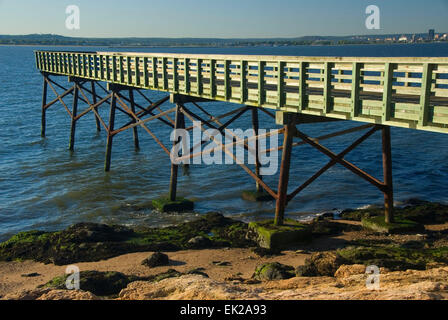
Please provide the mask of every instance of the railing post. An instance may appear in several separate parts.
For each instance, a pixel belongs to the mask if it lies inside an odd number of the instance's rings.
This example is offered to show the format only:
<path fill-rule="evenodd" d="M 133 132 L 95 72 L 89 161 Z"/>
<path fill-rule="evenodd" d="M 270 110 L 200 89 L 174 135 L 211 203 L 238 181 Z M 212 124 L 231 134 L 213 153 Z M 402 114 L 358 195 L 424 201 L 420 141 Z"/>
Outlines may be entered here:
<path fill-rule="evenodd" d="M 382 119 L 383 123 L 390 120 L 392 112 L 392 93 L 393 79 L 394 65 L 391 63 L 387 62 L 386 64 L 385 62 L 384 81 L 383 98 Z"/>
<path fill-rule="evenodd" d="M 46 74 L 43 74 L 43 83 L 42 102 L 42 110 L 41 129 L 41 137 L 45 137 L 46 135 L 46 107 L 45 107 L 47 103 L 47 89 L 48 87 L 47 78 Z"/>
<path fill-rule="evenodd" d="M 258 102 L 259 106 L 262 106 L 264 103 L 264 92 L 265 76 L 264 78 L 265 73 L 264 69 L 265 63 L 266 62 L 260 61 L 258 63 Z"/>
<path fill-rule="evenodd" d="M 240 95 L 241 93 L 240 101 L 243 105 L 246 100 L 247 84 L 247 78 L 246 80 L 247 72 L 246 74 L 247 61 L 242 60 L 240 63 L 240 68 L 241 66 L 240 73 L 241 78 L 240 81 Z"/>
<path fill-rule="evenodd" d="M 422 126 L 426 126 L 429 120 L 429 111 L 431 91 L 433 66 L 432 64 L 425 63 L 423 66 L 420 102 L 420 109 L 419 124 Z"/>
<path fill-rule="evenodd" d="M 283 77 L 284 73 L 284 62 L 279 61 L 281 62 L 278 62 L 277 85 L 277 97 L 278 101 L 277 102 L 277 107 L 279 108 L 283 107 L 284 93 L 284 81 Z"/>
<path fill-rule="evenodd" d="M 323 98 L 324 110 L 324 114 L 330 113 L 332 110 L 332 99 L 331 95 L 332 87 L 332 63 L 328 62 L 324 62 L 324 87 Z"/>
<path fill-rule="evenodd" d="M 358 117 L 360 113 L 360 93 L 361 71 L 361 64 L 357 62 L 354 62 L 352 68 L 352 82 L 351 103 L 351 118 Z"/>
<path fill-rule="evenodd" d="M 76 126 L 77 118 L 76 120 L 78 105 L 79 89 L 78 84 L 78 80 L 74 79 L 73 104 L 72 114 L 71 121 L 71 130 L 69 148 L 70 151 L 74 151 L 75 140 Z"/>
<path fill-rule="evenodd" d="M 197 92 L 198 96 L 201 96 L 203 92 L 202 74 L 202 59 L 198 59 L 197 62 Z"/>
<path fill-rule="evenodd" d="M 306 98 L 307 94 L 306 90 L 307 72 L 307 63 L 302 61 L 299 64 L 300 71 L 300 75 L 299 82 L 300 80 L 299 87 L 299 110 L 305 110 L 306 108 Z"/>
<path fill-rule="evenodd" d="M 178 93 L 179 89 L 179 85 L 178 70 L 178 60 L 177 58 L 173 58 L 173 91 L 176 93 Z"/>
<path fill-rule="evenodd" d="M 215 98 L 217 89 L 216 86 L 216 74 L 215 76 L 216 71 L 215 64 L 216 64 L 216 60 L 212 60 L 214 59 L 210 60 L 210 86 L 211 98 Z"/>
<path fill-rule="evenodd" d="M 391 146 L 391 135 L 389 126 L 383 126 L 382 131 L 382 140 L 383 162 L 383 168 L 385 188 L 384 195 L 385 203 L 384 201 L 385 211 L 385 223 L 393 223 L 394 221 L 393 208 L 394 204 L 393 191 L 392 163 Z"/>
<path fill-rule="evenodd" d="M 225 60 L 224 63 L 224 96 L 226 100 L 228 100 L 232 97 L 231 90 L 230 71 L 230 62 L 229 60 Z"/>
<path fill-rule="evenodd" d="M 286 113 L 283 115 L 286 116 L 286 123 L 284 126 L 284 138 L 282 158 L 281 162 L 280 171 L 279 183 L 278 188 L 278 198 L 276 203 L 275 224 L 277 226 L 283 225 L 284 221 L 284 215 L 286 207 L 287 201 L 287 196 L 289 180 L 290 164 L 291 159 L 293 138 L 296 122 L 296 118 L 294 114 Z"/>

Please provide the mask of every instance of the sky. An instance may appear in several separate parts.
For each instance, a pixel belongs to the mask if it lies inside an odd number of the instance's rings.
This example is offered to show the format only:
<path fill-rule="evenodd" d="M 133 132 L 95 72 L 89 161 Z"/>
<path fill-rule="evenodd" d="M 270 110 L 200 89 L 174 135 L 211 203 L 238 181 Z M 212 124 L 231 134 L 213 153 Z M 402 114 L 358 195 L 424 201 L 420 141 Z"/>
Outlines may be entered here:
<path fill-rule="evenodd" d="M 448 32 L 448 0 L 267 0 L 94 0 L 0 0 L 0 34 L 21 34 L 48 33 L 80 37 L 165 37 L 242 38 L 297 37 L 309 35 L 350 35 L 408 33 L 422 33 L 434 28 L 438 32 Z M 373 4 L 380 8 L 380 30 L 368 30 L 364 24 L 367 18 L 366 7 Z M 80 10 L 80 30 L 70 30 L 66 28 L 66 8 L 70 5 L 77 5 Z"/>

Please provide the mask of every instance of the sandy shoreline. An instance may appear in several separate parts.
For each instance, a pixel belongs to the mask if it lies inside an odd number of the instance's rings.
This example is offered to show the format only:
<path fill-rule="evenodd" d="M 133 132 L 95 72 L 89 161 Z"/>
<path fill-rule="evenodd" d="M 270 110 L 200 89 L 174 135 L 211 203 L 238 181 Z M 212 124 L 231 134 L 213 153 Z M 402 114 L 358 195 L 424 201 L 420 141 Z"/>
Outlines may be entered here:
<path fill-rule="evenodd" d="M 245 224 L 214 213 L 206 215 L 194 221 L 167 228 L 134 231 L 124 227 L 82 223 L 56 233 L 30 232 L 19 234 L 0 246 L 0 298 L 13 300 L 36 299 L 44 300 L 111 299 L 132 300 L 185 299 L 189 300 L 280 299 L 448 299 L 448 207 L 440 204 L 423 203 L 398 212 L 420 222 L 418 230 L 398 233 L 381 233 L 364 228 L 360 220 L 366 214 L 375 214 L 375 211 L 348 211 L 342 220 L 335 220 L 331 217 L 320 217 L 306 226 L 310 230 L 309 239 L 281 251 L 260 249 L 251 229 Z M 77 267 L 81 273 L 81 291 L 68 291 L 64 285 L 67 265 Z M 366 284 L 366 266 L 378 265 L 380 286 L 378 290 L 372 290 Z M 151 267 L 141 264 L 156 252 L 165 253 L 163 266 Z"/>

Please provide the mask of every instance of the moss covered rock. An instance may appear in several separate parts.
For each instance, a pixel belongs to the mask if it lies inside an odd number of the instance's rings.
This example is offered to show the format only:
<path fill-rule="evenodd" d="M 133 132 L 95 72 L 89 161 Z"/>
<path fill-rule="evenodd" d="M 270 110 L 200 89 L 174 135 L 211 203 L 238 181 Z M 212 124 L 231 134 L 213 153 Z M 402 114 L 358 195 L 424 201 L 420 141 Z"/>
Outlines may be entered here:
<path fill-rule="evenodd" d="M 266 192 L 262 191 L 257 191 L 247 190 L 242 192 L 242 199 L 247 201 L 256 202 L 264 202 L 273 201 L 276 199 Z"/>
<path fill-rule="evenodd" d="M 272 263 L 266 263 L 261 265 L 257 267 L 254 274 L 252 278 L 256 280 L 265 281 L 277 280 L 288 279 L 295 277 L 295 272 L 294 267 L 281 264 L 277 262 Z"/>
<path fill-rule="evenodd" d="M 156 199 L 152 201 L 154 208 L 161 212 L 169 213 L 172 212 L 182 212 L 193 211 L 194 209 L 194 202 L 184 198 L 178 198 L 174 201 L 173 201 L 168 198 L 165 197 L 163 198 Z"/>
<path fill-rule="evenodd" d="M 272 250 L 276 250 L 283 249 L 302 242 L 311 240 L 311 230 L 309 225 L 303 224 L 291 219 L 286 219 L 283 226 L 275 226 L 273 220 L 258 222 L 253 222 L 249 223 L 249 228 L 251 231 L 250 236 L 257 242 L 260 247 Z"/>
<path fill-rule="evenodd" d="M 119 272 L 110 272 L 88 271 L 81 271 L 79 276 L 80 282 L 80 290 L 88 291 L 98 296 L 109 296 L 116 295 L 130 283 L 138 280 L 139 278 L 132 276 L 127 276 Z M 67 289 L 66 282 L 69 275 L 64 275 L 53 279 L 41 287 L 43 288 L 47 288 L 63 290 Z"/>
<path fill-rule="evenodd" d="M 400 217 L 395 217 L 395 218 L 393 223 L 385 223 L 385 216 L 375 216 L 377 217 L 363 218 L 362 221 L 362 226 L 367 229 L 377 232 L 395 234 L 400 233 L 419 232 L 424 231 L 424 226 L 416 222 L 409 220 L 404 219 Z"/>
<path fill-rule="evenodd" d="M 408 220 L 422 224 L 438 224 L 448 222 L 448 205 L 423 201 L 417 201 L 413 200 L 406 203 L 403 207 L 394 209 L 394 214 L 396 218 L 401 219 Z M 341 218 L 347 220 L 361 221 L 362 219 L 380 216 L 384 216 L 384 209 L 378 208 L 367 208 L 369 209 L 353 210 L 346 210 L 341 213 Z"/>
<path fill-rule="evenodd" d="M 313 254 L 305 260 L 305 265 L 299 266 L 296 270 L 297 277 L 298 276 L 312 277 L 317 276 L 333 276 L 340 266 L 346 264 L 351 264 L 339 254 L 336 252 L 328 252 L 318 252 Z"/>
<path fill-rule="evenodd" d="M 65 230 L 57 232 L 49 232 L 33 231 L 21 233 L 0 244 L 0 261 L 25 260 L 32 260 L 45 263 L 53 263 L 57 265 L 64 265 L 73 263 L 99 261 L 128 253 L 150 251 L 173 251 L 191 248 L 187 241 L 198 236 L 205 237 L 210 240 L 208 248 L 227 247 L 250 247 L 256 245 L 253 241 L 246 239 L 248 228 L 247 224 L 227 218 L 217 213 L 210 213 L 194 221 L 166 228 L 140 228 L 136 230 L 120 226 L 112 226 L 90 223 L 77 224 Z"/>

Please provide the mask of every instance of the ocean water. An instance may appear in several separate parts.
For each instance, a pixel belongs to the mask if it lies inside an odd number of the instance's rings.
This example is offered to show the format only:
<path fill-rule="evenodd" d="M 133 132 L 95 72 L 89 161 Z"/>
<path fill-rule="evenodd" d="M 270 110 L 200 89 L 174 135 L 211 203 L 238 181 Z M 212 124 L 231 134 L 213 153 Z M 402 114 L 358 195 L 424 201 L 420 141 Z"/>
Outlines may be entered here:
<path fill-rule="evenodd" d="M 169 183 L 170 167 L 169 159 L 147 133 L 140 129 L 141 151 L 134 152 L 131 131 L 117 135 L 114 141 L 111 173 L 104 173 L 105 133 L 96 134 L 94 115 L 88 115 L 78 122 L 75 153 L 68 152 L 70 124 L 68 115 L 59 103 L 47 111 L 47 139 L 40 138 L 40 129 L 42 77 L 35 68 L 33 50 L 50 48 L 39 47 L 15 47 L 1 46 L 0 51 L 0 242 L 20 231 L 36 229 L 57 230 L 82 221 L 134 225 L 162 226 L 189 220 L 205 212 L 216 211 L 246 221 L 274 216 L 275 203 L 256 204 L 241 200 L 241 191 L 254 188 L 254 181 L 237 165 L 206 166 L 202 165 L 191 166 L 189 175 L 181 176 L 179 182 L 179 195 L 197 200 L 196 213 L 168 215 L 155 212 L 148 208 L 151 200 L 167 193 Z M 397 128 L 392 128 L 393 159 L 395 198 L 397 202 L 412 198 L 448 202 L 448 135 Z M 290 203 L 287 214 L 295 218 L 334 209 L 356 208 L 368 205 L 382 203 L 382 193 L 338 164 L 327 172 Z M 448 44 L 419 44 L 412 45 L 305 46 L 293 47 L 207 48 L 160 48 L 142 49 L 90 48 L 86 50 L 165 52 L 184 53 L 328 56 L 448 56 Z M 294 148 L 290 189 L 299 185 L 327 163 L 328 158 L 309 147 Z M 378 132 L 346 158 L 375 176 L 382 178 L 381 137 Z M 316 136 L 359 125 L 354 122 L 337 122 L 325 124 L 301 126 L 302 130 L 312 136 Z M 336 152 L 341 151 L 352 142 L 357 134 L 326 140 L 324 144 Z M 170 131 L 162 125 L 151 123 L 151 128 L 168 146 Z M 224 113 L 231 108 L 227 103 L 201 104 L 213 114 Z M 261 127 L 266 128 L 277 128 L 272 120 L 260 113 Z M 250 128 L 249 113 L 236 122 L 233 127 Z M 276 189 L 277 175 L 264 179 L 272 188 Z M 108 110 L 107 105 L 99 110 L 107 120 Z M 51 48 L 52 49 L 85 51 L 85 48 Z M 163 95 L 156 92 L 147 93 L 154 100 Z M 126 122 L 126 118 L 119 116 L 118 122 Z M 70 97 L 65 100 L 70 105 Z"/>

